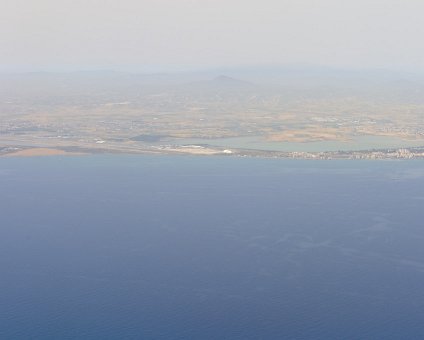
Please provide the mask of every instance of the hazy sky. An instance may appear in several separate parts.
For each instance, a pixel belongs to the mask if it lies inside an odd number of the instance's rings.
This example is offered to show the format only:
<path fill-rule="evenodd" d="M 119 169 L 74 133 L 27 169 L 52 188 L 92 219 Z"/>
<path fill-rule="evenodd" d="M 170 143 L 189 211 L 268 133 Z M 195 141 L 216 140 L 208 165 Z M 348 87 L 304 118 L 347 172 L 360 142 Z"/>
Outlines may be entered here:
<path fill-rule="evenodd" d="M 0 70 L 6 70 L 116 68 L 139 69 L 160 68 L 164 69 L 262 64 L 306 63 L 341 67 L 380 67 L 387 68 L 424 69 L 424 0 L 198 0 L 0 0 Z"/>

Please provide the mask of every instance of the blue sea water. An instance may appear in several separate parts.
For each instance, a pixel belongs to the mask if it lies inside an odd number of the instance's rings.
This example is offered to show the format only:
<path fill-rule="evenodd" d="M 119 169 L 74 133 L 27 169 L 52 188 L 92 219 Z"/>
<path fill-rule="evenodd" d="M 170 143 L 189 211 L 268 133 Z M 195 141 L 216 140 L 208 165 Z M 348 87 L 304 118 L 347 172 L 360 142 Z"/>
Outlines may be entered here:
<path fill-rule="evenodd" d="M 0 339 L 424 339 L 424 161 L 320 161 L 249 159 L 221 157 L 117 156 L 0 158 Z"/>

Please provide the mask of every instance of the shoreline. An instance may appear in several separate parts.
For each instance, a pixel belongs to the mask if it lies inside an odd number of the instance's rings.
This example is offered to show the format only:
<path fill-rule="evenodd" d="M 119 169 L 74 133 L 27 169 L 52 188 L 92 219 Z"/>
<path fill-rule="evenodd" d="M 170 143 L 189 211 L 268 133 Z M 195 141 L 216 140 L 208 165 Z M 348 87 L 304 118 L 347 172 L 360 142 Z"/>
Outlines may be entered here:
<path fill-rule="evenodd" d="M 321 160 L 347 159 L 356 160 L 366 159 L 371 160 L 381 160 L 424 159 L 424 147 L 399 148 L 391 149 L 380 149 L 353 151 L 334 151 L 312 152 L 288 152 L 245 149 L 220 149 L 210 146 L 194 146 L 176 146 L 152 149 L 127 149 L 99 148 L 69 147 L 11 146 L 0 147 L 0 158 L 21 157 L 40 157 L 63 156 L 78 156 L 102 154 L 112 154 L 144 155 L 148 154 L 163 155 L 174 155 L 205 156 L 209 157 L 214 156 L 237 157 L 298 159 Z"/>

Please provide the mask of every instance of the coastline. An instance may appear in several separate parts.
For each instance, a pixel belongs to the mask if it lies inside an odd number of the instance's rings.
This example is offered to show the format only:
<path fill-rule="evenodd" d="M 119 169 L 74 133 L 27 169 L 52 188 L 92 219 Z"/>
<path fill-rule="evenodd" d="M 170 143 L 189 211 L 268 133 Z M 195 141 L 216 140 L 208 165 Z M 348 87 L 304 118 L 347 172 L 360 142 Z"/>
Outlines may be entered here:
<path fill-rule="evenodd" d="M 70 147 L 62 147 L 18 146 L 0 146 L 0 157 L 34 157 L 57 156 L 78 156 L 100 154 L 128 154 L 141 155 L 145 154 L 168 155 L 215 156 L 240 157 L 269 158 L 302 159 L 319 160 L 345 159 L 358 160 L 364 159 L 373 160 L 382 160 L 387 159 L 391 160 L 406 159 L 424 159 L 424 147 L 384 149 L 341 151 L 303 152 L 295 151 L 289 152 L 249 149 L 225 149 L 207 145 L 168 146 L 157 148 L 120 149 L 116 148 L 87 148 L 74 146 Z"/>

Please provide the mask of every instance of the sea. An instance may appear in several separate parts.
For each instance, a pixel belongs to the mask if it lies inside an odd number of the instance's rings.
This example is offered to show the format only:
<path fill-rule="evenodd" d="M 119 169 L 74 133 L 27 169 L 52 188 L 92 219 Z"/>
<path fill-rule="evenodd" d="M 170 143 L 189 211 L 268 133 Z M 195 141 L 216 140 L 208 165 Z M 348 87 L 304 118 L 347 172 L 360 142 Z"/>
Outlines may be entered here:
<path fill-rule="evenodd" d="M 398 161 L 301 160 L 200 156 L 95 155 L 71 157 L 0 158 L 0 339 L 424 339 L 424 162 L 420 160 Z"/>

